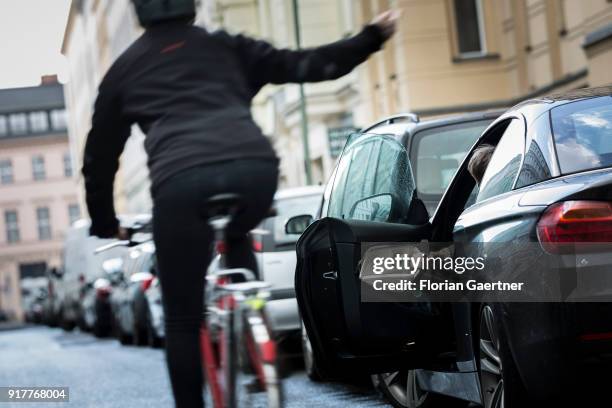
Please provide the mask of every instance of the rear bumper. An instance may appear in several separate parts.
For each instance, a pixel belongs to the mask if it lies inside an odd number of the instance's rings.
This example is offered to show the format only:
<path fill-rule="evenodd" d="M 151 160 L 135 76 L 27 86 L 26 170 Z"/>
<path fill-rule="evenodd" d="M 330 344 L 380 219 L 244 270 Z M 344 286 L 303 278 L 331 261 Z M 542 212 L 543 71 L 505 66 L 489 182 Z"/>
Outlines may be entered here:
<path fill-rule="evenodd" d="M 565 386 L 570 387 L 585 373 L 578 368 L 585 362 L 604 362 L 612 353 L 612 303 L 511 303 L 502 305 L 502 318 L 504 329 L 511 351 L 524 384 L 531 395 L 541 398 L 557 395 Z"/>
<path fill-rule="evenodd" d="M 300 331 L 300 322 L 299 311 L 294 290 L 280 289 L 278 290 L 273 290 L 270 298 L 266 303 L 266 312 L 272 332 L 276 334 L 296 331 Z"/>

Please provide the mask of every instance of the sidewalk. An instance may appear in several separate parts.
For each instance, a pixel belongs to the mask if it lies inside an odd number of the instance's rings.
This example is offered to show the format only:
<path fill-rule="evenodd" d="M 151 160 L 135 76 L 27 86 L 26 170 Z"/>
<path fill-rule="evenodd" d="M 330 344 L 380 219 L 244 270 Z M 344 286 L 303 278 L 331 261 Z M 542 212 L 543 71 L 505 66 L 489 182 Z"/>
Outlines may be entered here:
<path fill-rule="evenodd" d="M 26 323 L 9 321 L 10 322 L 0 322 L 0 332 L 4 331 L 21 329 L 24 328 L 28 326 Z"/>

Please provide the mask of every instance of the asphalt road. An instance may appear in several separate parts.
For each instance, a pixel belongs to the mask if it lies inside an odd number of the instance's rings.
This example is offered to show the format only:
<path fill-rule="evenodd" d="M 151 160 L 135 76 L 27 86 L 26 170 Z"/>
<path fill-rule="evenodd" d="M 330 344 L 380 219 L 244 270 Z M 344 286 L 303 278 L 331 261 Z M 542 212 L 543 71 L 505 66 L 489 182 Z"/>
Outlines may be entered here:
<path fill-rule="evenodd" d="M 61 404 L 55 403 L 0 403 L 0 408 L 52 407 L 57 408 L 64 406 L 101 408 L 110 407 L 124 407 L 171 408 L 173 404 L 162 351 L 143 347 L 122 346 L 114 339 L 97 339 L 89 334 L 76 331 L 69 333 L 41 326 L 0 331 L 0 386 L 58 386 L 70 388 L 70 402 Z M 300 408 L 329 407 L 384 407 L 389 406 L 366 384 L 327 383 L 319 384 L 311 382 L 302 371 L 295 370 L 284 382 L 288 407 Z M 254 394 L 251 401 L 253 407 L 261 406 L 262 395 Z"/>

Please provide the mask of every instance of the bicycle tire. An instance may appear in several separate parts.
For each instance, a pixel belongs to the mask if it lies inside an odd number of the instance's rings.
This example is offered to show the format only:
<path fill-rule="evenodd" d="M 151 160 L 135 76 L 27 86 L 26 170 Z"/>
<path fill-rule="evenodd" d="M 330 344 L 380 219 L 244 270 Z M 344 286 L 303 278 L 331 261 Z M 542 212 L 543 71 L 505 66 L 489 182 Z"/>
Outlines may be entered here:
<path fill-rule="evenodd" d="M 251 358 L 251 363 L 257 376 L 261 386 L 266 394 L 267 404 L 268 408 L 282 408 L 284 405 L 284 394 L 278 364 L 276 345 L 273 339 L 272 334 L 266 321 L 265 316 L 262 311 L 251 311 L 248 311 L 243 322 L 243 331 L 246 344 L 251 344 L 254 346 L 249 347 L 249 354 Z"/>

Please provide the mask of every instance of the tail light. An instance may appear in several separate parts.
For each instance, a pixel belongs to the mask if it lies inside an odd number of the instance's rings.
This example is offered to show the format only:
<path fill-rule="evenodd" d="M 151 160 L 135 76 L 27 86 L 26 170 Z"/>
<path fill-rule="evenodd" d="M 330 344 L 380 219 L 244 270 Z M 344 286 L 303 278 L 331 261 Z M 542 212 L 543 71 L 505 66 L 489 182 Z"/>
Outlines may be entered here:
<path fill-rule="evenodd" d="M 99 279 L 98 279 L 94 282 L 93 286 L 95 290 L 96 297 L 100 299 L 105 299 L 109 297 L 112 291 L 112 287 L 110 281 L 106 280 L 108 279 L 101 278 Z"/>
<path fill-rule="evenodd" d="M 612 243 L 612 203 L 597 201 L 568 201 L 554 204 L 547 208 L 537 224 L 537 236 L 543 248 L 550 253 L 562 253 L 566 249 L 575 248 L 573 244 L 600 243 Z"/>
<path fill-rule="evenodd" d="M 263 252 L 263 242 L 260 240 L 254 237 L 252 239 L 252 248 L 254 252 Z"/>
<path fill-rule="evenodd" d="M 215 246 L 216 252 L 220 254 L 225 254 L 227 250 L 227 246 L 225 242 L 226 241 L 216 241 Z"/>
<path fill-rule="evenodd" d="M 110 295 L 112 290 L 111 287 L 100 287 L 96 288 L 96 297 L 101 298 L 108 298 Z"/>
<path fill-rule="evenodd" d="M 143 292 L 146 292 L 152 284 L 155 278 L 155 276 L 151 276 L 151 277 L 145 279 L 141 281 L 141 287 Z"/>

